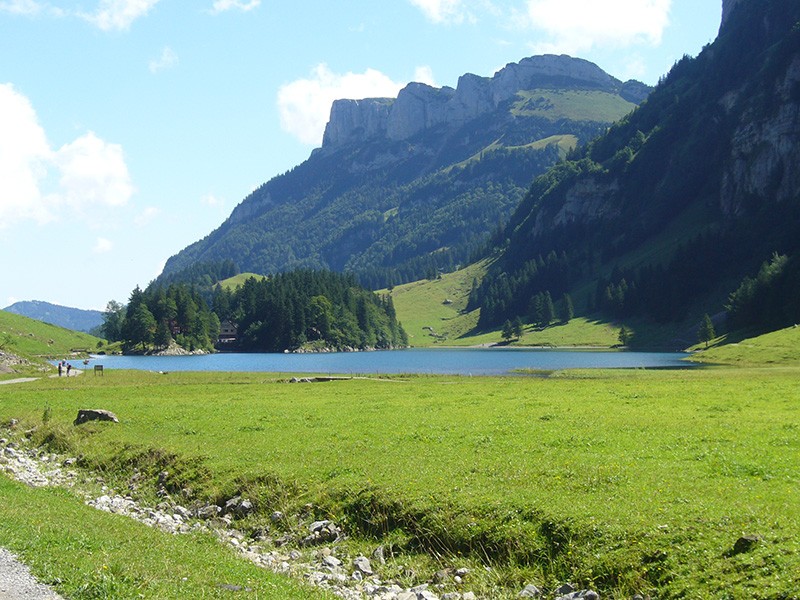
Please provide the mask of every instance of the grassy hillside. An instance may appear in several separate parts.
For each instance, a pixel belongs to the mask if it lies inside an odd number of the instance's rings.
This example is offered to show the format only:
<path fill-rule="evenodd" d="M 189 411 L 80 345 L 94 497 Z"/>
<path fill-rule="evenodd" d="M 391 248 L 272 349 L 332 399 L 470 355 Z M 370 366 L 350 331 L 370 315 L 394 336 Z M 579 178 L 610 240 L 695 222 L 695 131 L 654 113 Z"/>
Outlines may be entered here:
<path fill-rule="evenodd" d="M 239 274 L 219 282 L 224 289 L 234 290 L 238 287 L 243 285 L 246 280 L 250 278 L 254 278 L 258 280 L 264 279 L 265 276 L 252 273 L 241 273 Z"/>
<path fill-rule="evenodd" d="M 705 363 L 745 366 L 776 365 L 800 365 L 800 327 L 794 326 L 789 328 L 773 332 L 753 338 L 732 342 L 728 342 L 725 336 L 715 341 L 715 345 L 707 350 L 700 351 L 693 356 L 692 360 Z"/>
<path fill-rule="evenodd" d="M 83 352 L 96 351 L 100 345 L 104 344 L 103 340 L 82 332 L 77 332 L 4 311 L 0 311 L 0 351 L 31 359 L 40 360 L 46 358 L 66 357 L 75 352 Z"/>
<path fill-rule="evenodd" d="M 423 280 L 395 287 L 391 292 L 398 318 L 409 336 L 409 343 L 415 347 L 448 346 L 469 346 L 499 344 L 503 342 L 500 329 L 477 332 L 478 310 L 465 312 L 473 281 L 480 281 L 488 268 L 488 263 L 484 261 L 453 273 L 445 274 L 434 280 Z M 618 344 L 619 326 L 613 323 L 601 322 L 586 318 L 576 318 L 566 325 L 554 325 L 543 330 L 527 324 L 522 338 L 511 343 L 516 346 L 601 347 L 610 347 Z"/>
<path fill-rule="evenodd" d="M 529 116 L 546 118 L 551 121 L 557 121 L 566 118 L 581 121 L 613 122 L 617 121 L 636 108 L 636 104 L 627 101 L 617 94 L 602 91 L 580 90 L 534 89 L 519 92 L 511 113 L 517 116 Z"/>
<path fill-rule="evenodd" d="M 331 519 L 346 528 L 351 538 L 335 546 L 337 554 L 353 556 L 384 545 L 388 564 L 375 567 L 382 580 L 429 581 L 439 569 L 470 567 L 465 583 L 481 597 L 514 598 L 527 582 L 551 590 L 563 581 L 598 590 L 604 598 L 630 598 L 636 593 L 661 598 L 795 598 L 800 570 L 800 506 L 796 501 L 800 463 L 797 434 L 800 425 L 798 368 L 556 374 L 549 378 L 487 378 L 419 377 L 288 385 L 263 374 L 169 374 L 109 372 L 104 378 L 50 379 L 0 390 L 0 421 L 18 417 L 22 429 L 38 424 L 35 440 L 51 439 L 103 471 L 107 484 L 125 490 L 136 468 L 139 489 L 159 478 L 186 503 L 205 498 L 221 502 L 239 493 L 251 498 L 260 513 L 235 525 L 247 531 L 268 528 L 274 538 L 283 533 L 268 517 L 275 509 L 291 515 L 313 506 L 312 519 Z M 70 425 L 78 408 L 97 404 L 97 397 L 122 420 L 119 424 Z M 734 549 L 742 534 L 760 536 L 751 549 Z M 51 407 L 48 424 L 42 423 L 45 407 Z"/>

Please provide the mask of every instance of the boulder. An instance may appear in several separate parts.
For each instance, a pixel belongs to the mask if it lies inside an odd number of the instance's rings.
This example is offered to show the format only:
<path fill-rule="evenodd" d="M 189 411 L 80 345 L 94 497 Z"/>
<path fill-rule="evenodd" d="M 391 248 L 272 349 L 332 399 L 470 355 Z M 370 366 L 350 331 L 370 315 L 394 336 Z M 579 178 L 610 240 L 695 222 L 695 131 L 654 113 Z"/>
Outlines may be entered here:
<path fill-rule="evenodd" d="M 116 415 L 108 410 L 100 409 L 80 409 L 73 425 L 80 425 L 89 421 L 93 421 L 97 420 L 102 421 L 108 421 L 118 423 L 119 421 Z"/>

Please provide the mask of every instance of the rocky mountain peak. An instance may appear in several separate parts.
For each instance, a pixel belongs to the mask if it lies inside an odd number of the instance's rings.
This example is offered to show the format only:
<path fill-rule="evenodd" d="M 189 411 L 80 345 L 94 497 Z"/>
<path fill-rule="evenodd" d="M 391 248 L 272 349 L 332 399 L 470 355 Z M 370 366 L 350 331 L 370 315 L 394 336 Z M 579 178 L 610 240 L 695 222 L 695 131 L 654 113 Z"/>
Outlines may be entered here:
<path fill-rule="evenodd" d="M 323 149 L 335 149 L 344 144 L 364 141 L 374 138 L 383 138 L 393 141 L 405 140 L 425 130 L 441 125 L 457 127 L 481 115 L 497 109 L 500 104 L 513 98 L 519 91 L 540 88 L 571 88 L 600 90 L 619 94 L 628 101 L 638 104 L 649 94 L 650 88 L 641 82 L 630 81 L 623 84 L 591 62 L 564 55 L 543 55 L 526 58 L 517 63 L 510 63 L 490 78 L 467 73 L 460 77 L 456 89 L 448 87 L 437 88 L 421 83 L 411 83 L 401 90 L 396 99 L 337 100 L 333 104 L 323 140 Z"/>

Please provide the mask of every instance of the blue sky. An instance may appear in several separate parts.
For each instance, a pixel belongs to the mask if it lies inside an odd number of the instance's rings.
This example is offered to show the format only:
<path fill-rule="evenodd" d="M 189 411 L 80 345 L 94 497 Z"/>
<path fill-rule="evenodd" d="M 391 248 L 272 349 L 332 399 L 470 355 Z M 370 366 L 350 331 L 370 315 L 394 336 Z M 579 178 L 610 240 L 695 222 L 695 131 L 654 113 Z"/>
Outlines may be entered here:
<path fill-rule="evenodd" d="M 252 189 L 305 160 L 320 142 L 332 99 L 393 96 L 409 81 L 455 86 L 459 75 L 468 72 L 489 76 L 504 65 L 535 54 L 565 53 L 591 60 L 615 77 L 655 83 L 682 54 L 695 55 L 716 36 L 721 14 L 721 0 L 306 0 L 298 2 L 263 0 L 89 0 L 70 2 L 39 0 L 0 0 L 0 308 L 19 300 L 43 300 L 68 306 L 103 309 L 109 300 L 126 301 L 135 284 L 143 287 L 159 274 L 167 258 L 213 231 Z"/>

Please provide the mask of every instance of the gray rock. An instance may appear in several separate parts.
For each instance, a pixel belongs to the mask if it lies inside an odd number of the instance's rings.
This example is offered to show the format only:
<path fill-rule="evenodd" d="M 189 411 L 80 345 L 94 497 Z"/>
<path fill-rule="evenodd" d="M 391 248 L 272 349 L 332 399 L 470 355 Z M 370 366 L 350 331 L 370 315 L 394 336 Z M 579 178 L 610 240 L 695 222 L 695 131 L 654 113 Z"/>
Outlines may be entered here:
<path fill-rule="evenodd" d="M 333 568 L 339 568 L 342 564 L 341 560 L 333 556 L 328 555 L 324 557 L 322 561 L 324 565 Z"/>
<path fill-rule="evenodd" d="M 736 541 L 730 554 L 735 555 L 749 552 L 755 548 L 762 539 L 759 535 L 747 535 L 741 537 Z"/>
<path fill-rule="evenodd" d="M 462 595 L 462 600 L 476 600 L 476 596 L 473 591 L 468 591 Z"/>
<path fill-rule="evenodd" d="M 76 418 L 73 424 L 76 426 L 91 421 L 97 420 L 118 423 L 119 421 L 115 414 L 105 409 L 80 409 Z"/>
<path fill-rule="evenodd" d="M 359 572 L 365 575 L 372 575 L 373 573 L 369 559 L 363 556 L 359 556 L 354 559 L 353 564 L 354 568 Z"/>
<path fill-rule="evenodd" d="M 518 597 L 523 598 L 539 598 L 542 594 L 541 590 L 536 586 L 532 584 L 527 584 L 523 590 L 519 592 Z"/>
<path fill-rule="evenodd" d="M 568 583 L 565 583 L 555 590 L 555 593 L 563 595 L 570 594 L 576 591 L 575 587 Z"/>

